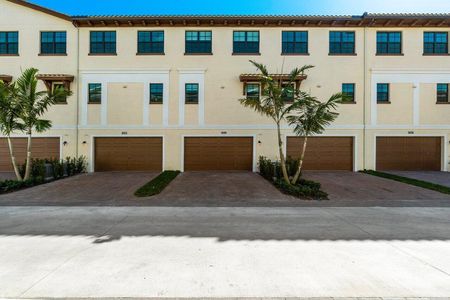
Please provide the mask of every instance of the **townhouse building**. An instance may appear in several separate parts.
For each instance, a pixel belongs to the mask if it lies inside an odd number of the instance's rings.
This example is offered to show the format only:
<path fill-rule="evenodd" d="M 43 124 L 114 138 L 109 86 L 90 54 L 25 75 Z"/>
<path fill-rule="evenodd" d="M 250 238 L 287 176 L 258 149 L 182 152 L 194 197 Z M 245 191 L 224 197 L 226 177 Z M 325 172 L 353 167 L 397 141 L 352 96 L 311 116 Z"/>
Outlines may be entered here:
<path fill-rule="evenodd" d="M 306 170 L 449 170 L 450 106 L 449 92 L 450 76 L 450 59 L 448 45 L 450 14 L 364 14 L 360 16 L 68 16 L 21 0 L 0 0 L 0 79 L 6 82 L 16 79 L 25 68 L 34 67 L 40 69 L 39 80 L 42 89 L 63 85 L 74 93 L 49 109 L 47 117 L 53 121 L 52 129 L 34 139 L 33 153 L 37 157 L 59 157 L 83 155 L 88 158 L 90 171 L 119 171 L 177 169 L 185 171 L 198 170 L 242 170 L 257 171 L 257 156 L 277 157 L 275 127 L 270 120 L 241 105 L 238 100 L 244 97 L 259 97 L 261 88 L 250 59 L 265 64 L 275 76 L 282 77 L 295 67 L 314 65 L 305 78 L 297 78 L 302 89 L 324 101 L 337 92 L 345 92 L 351 99 L 338 107 L 339 117 L 323 134 L 311 139 L 307 153 Z M 287 124 L 283 124 L 282 131 L 287 155 L 298 157 L 301 141 Z M 0 171 L 11 170 L 4 137 L 0 142 Z M 19 157 L 24 154 L 23 139 L 18 135 L 14 139 Z"/>

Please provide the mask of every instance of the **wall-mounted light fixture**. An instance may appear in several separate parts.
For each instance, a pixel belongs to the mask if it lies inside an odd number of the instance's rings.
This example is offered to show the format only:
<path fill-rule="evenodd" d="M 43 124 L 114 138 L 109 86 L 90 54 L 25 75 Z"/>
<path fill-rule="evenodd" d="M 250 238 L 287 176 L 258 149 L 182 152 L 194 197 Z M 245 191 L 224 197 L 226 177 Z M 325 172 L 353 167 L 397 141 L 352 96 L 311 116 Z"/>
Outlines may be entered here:
<path fill-rule="evenodd" d="M 63 146 L 65 146 L 69 143 L 66 141 L 65 141 L 63 142 Z"/>
<path fill-rule="evenodd" d="M 87 144 L 87 141 L 83 141 L 82 144 Z"/>

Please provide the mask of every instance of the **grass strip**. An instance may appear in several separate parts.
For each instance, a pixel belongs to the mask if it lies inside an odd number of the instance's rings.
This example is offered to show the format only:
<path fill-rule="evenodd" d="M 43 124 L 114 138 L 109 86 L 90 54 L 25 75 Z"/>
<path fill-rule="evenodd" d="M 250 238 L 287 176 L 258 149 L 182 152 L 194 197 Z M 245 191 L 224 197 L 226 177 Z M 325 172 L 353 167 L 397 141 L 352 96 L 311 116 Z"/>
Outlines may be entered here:
<path fill-rule="evenodd" d="M 180 171 L 164 171 L 149 182 L 144 185 L 138 189 L 135 193 L 135 196 L 140 197 L 147 197 L 159 194 L 160 193 L 169 185 L 171 181 L 177 177 L 180 173 Z"/>
<path fill-rule="evenodd" d="M 382 172 L 370 170 L 359 171 L 363 173 L 384 178 L 389 179 L 408 184 L 439 192 L 446 194 L 450 194 L 450 187 L 448 187 L 441 185 L 429 182 L 411 178 L 401 176 L 393 174 Z"/>

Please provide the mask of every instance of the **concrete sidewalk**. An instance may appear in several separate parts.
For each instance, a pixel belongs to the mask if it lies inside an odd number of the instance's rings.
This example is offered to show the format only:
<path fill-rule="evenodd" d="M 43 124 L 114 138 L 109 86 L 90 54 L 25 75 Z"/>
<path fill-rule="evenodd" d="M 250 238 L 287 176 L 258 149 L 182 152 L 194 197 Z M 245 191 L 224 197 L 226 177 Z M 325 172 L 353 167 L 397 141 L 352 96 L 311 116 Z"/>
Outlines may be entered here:
<path fill-rule="evenodd" d="M 1 207 L 0 215 L 0 297 L 20 298 L 79 297 L 448 297 L 450 293 L 450 208 L 179 208 L 131 207 Z"/>

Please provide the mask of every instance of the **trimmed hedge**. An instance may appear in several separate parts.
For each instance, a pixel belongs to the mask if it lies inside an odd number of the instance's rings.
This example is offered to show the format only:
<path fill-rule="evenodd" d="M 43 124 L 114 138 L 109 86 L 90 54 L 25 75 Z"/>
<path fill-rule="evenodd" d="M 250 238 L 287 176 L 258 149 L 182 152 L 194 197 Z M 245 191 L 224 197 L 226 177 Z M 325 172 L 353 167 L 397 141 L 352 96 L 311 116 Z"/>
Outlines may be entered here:
<path fill-rule="evenodd" d="M 363 173 L 384 178 L 389 179 L 408 184 L 416 186 L 423 188 L 432 190 L 446 194 L 450 194 L 450 187 L 445 186 L 416 179 L 401 176 L 393 174 L 382 172 L 371 170 L 364 170 L 359 172 Z"/>
<path fill-rule="evenodd" d="M 160 193 L 164 190 L 164 188 L 168 186 L 172 180 L 176 178 L 180 173 L 180 171 L 164 171 L 155 178 L 141 187 L 135 192 L 135 196 L 140 197 L 147 197 L 159 194 Z"/>
<path fill-rule="evenodd" d="M 60 179 L 67 176 L 67 177 L 86 172 L 86 167 L 87 165 L 86 158 L 83 156 L 73 158 L 67 157 L 65 161 L 54 159 L 50 160 L 46 159 L 32 159 L 31 162 L 30 179 L 25 181 L 9 180 L 0 181 L 0 194 L 12 192 L 22 189 L 31 187 L 49 182 Z M 22 177 L 25 175 L 25 164 L 17 166 Z"/>
<path fill-rule="evenodd" d="M 296 185 L 287 184 L 284 180 L 282 174 L 280 163 L 279 161 L 273 161 L 262 156 L 259 156 L 259 172 L 262 177 L 269 181 L 283 193 L 286 194 L 305 199 L 322 200 L 328 200 L 328 194 L 321 190 L 321 185 L 320 183 L 300 178 Z M 298 161 L 288 157 L 286 160 L 286 166 L 289 178 L 292 178 L 295 174 L 298 168 Z"/>

